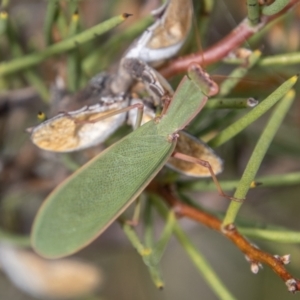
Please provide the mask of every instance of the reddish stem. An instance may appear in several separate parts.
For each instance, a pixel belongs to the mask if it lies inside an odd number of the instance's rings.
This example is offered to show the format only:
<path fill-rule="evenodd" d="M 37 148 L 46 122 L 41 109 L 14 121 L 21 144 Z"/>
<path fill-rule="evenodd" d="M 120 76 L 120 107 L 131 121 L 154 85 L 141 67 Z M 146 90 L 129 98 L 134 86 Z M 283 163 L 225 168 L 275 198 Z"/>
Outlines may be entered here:
<path fill-rule="evenodd" d="M 201 51 L 182 57 L 180 57 L 170 61 L 171 62 L 160 69 L 160 73 L 166 78 L 169 78 L 179 73 L 186 72 L 188 68 L 191 63 L 197 63 L 201 65 L 205 64 L 206 66 L 219 61 L 228 55 L 232 51 L 240 46 L 255 33 L 259 31 L 272 21 L 279 18 L 281 16 L 288 10 L 300 2 L 300 0 L 290 0 L 290 3 L 281 11 L 278 14 L 270 16 L 263 16 L 260 23 L 256 26 L 252 26 L 248 23 L 247 19 L 241 23 L 232 31 L 228 35 L 218 42 L 203 52 Z"/>
<path fill-rule="evenodd" d="M 262 263 L 268 265 L 285 283 L 288 287 L 289 291 L 293 292 L 300 291 L 300 281 L 292 276 L 286 269 L 281 259 L 259 249 L 253 245 L 245 238 L 240 234 L 234 225 L 229 225 L 226 229 L 222 228 L 222 222 L 214 216 L 183 203 L 174 196 L 170 187 L 169 186 L 159 187 L 152 185 L 151 189 L 155 188 L 156 192 L 158 192 L 168 204 L 170 206 L 174 209 L 179 216 L 187 217 L 207 226 L 208 227 L 217 231 L 223 234 L 237 246 L 247 257 L 251 263 Z"/>

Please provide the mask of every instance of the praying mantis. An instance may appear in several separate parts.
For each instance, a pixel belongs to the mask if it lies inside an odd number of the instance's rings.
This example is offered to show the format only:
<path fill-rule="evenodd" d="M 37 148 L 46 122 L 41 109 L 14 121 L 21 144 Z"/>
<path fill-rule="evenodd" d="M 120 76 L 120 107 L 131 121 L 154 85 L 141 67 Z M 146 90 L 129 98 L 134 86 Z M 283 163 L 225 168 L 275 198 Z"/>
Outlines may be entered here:
<path fill-rule="evenodd" d="M 31 136 L 38 146 L 46 147 L 55 145 L 58 152 L 71 152 L 87 148 L 100 142 L 126 121 L 138 129 L 111 147 L 81 168 L 49 195 L 36 217 L 32 231 L 32 244 L 34 249 L 43 256 L 50 258 L 57 258 L 72 254 L 86 246 L 100 235 L 116 218 L 122 224 L 125 234 L 127 234 L 125 226 L 129 227 L 128 223 L 120 215 L 143 191 L 146 186 L 169 161 L 190 161 L 193 166 L 201 166 L 215 181 L 215 175 L 219 172 L 215 167 L 223 167 L 217 156 L 215 165 L 200 155 L 181 153 L 177 145 L 189 144 L 193 139 L 182 131 L 207 102 L 207 98 L 214 95 L 215 84 L 198 66 L 192 65 L 189 71 L 189 78 L 185 77 L 174 93 L 164 82 L 148 63 L 146 58 L 125 55 L 121 60 L 118 71 L 108 78 L 108 93 L 96 101 L 78 109 L 68 109 L 31 130 Z M 171 217 L 175 218 L 173 211 L 169 209 L 165 228 L 169 228 L 168 235 L 163 235 L 154 246 L 154 238 L 150 237 L 153 225 L 151 217 L 145 217 L 144 253 L 138 253 L 147 256 L 144 260 L 150 271 L 155 267 L 160 257 L 151 254 L 163 243 L 168 244 L 167 238 L 176 233 L 176 224 L 172 227 Z M 156 195 L 152 194 L 152 186 L 146 191 L 147 199 L 145 213 L 149 215 L 153 205 L 162 203 L 155 202 L 155 196 L 160 195 L 163 200 L 168 201 L 167 195 L 160 194 L 164 188 L 160 187 L 155 190 Z M 153 100 L 149 107 L 140 95 L 132 96 L 134 80 L 142 81 L 148 90 L 148 97 Z M 43 144 L 46 139 L 37 140 L 44 128 L 45 137 L 51 132 L 52 143 Z M 171 193 L 170 176 L 162 179 L 170 187 L 167 191 Z M 143 71 L 137 74 L 135 62 L 141 65 Z M 206 130 L 212 132 L 212 126 L 207 126 L 209 116 L 205 121 Z M 55 174 L 61 174 L 62 168 L 54 166 Z M 219 228 L 225 235 L 228 227 L 222 227 L 219 221 Z M 188 184 L 179 185 L 179 194 L 183 191 L 182 187 L 186 188 Z M 156 112 L 155 106 L 163 107 L 162 113 Z M 164 174 L 171 175 L 164 169 L 159 175 L 161 179 Z M 209 152 L 210 156 L 214 156 L 204 144 L 202 148 Z M 171 204 L 180 206 L 179 198 Z M 259 265 L 254 261 L 250 261 L 251 267 Z M 61 179 L 48 173 L 52 183 L 52 178 Z M 186 216 L 177 208 L 178 215 Z M 39 170 L 46 170 L 39 163 Z M 225 128 L 224 123 L 220 121 L 220 127 Z M 130 61 L 134 67 L 129 69 Z M 122 79 L 126 83 L 122 88 Z M 247 196 L 235 196 L 241 199 Z M 200 117 L 203 121 L 205 112 Z M 190 249 L 187 243 L 186 252 Z M 195 128 L 191 124 L 191 132 Z M 138 126 L 140 122 L 146 125 Z M 64 134 L 67 139 L 61 139 Z M 196 139 L 195 144 L 200 143 Z M 203 186 L 197 189 L 203 190 Z M 127 53 L 132 53 L 130 49 Z"/>
<path fill-rule="evenodd" d="M 80 150 L 97 145 L 104 141 L 124 123 L 127 117 L 127 107 L 132 104 L 144 103 L 144 116 L 142 124 L 155 117 L 155 108 L 162 105 L 161 99 L 168 95 L 172 96 L 174 91 L 167 81 L 154 69 L 148 63 L 161 61 L 176 54 L 185 41 L 191 27 L 193 6 L 191 1 L 178 1 L 171 0 L 152 13 L 157 19 L 127 50 L 121 60 L 117 72 L 109 75 L 102 73 L 92 79 L 85 93 L 90 99 L 86 101 L 92 104 L 73 110 L 60 113 L 37 126 L 29 129 L 32 142 L 42 149 L 55 152 L 70 152 Z M 209 159 L 215 167 L 215 174 L 222 172 L 222 160 L 204 143 L 183 132 L 178 142 L 178 147 L 185 150 L 187 154 L 198 152 L 202 159 Z M 207 177 L 211 174 L 204 168 L 187 163 L 179 164 L 172 160 L 167 165 L 183 174 L 196 177 Z M 150 96 L 148 101 L 133 98 L 129 92 L 130 88 L 135 81 L 142 81 Z M 134 127 L 136 116 L 132 109 L 128 116 L 128 123 Z M 123 113 L 114 114 L 120 109 L 124 109 Z"/>
<path fill-rule="evenodd" d="M 101 153 L 81 168 L 53 191 L 45 201 L 35 219 L 32 231 L 32 245 L 36 252 L 48 258 L 57 258 L 72 254 L 91 242 L 100 234 L 132 203 L 161 169 L 171 156 L 190 162 L 196 163 L 208 169 L 213 179 L 217 183 L 220 193 L 224 195 L 217 182 L 216 177 L 209 163 L 174 151 L 181 130 L 201 111 L 209 96 L 213 96 L 215 83 L 208 76 L 198 65 L 192 65 L 190 69 L 191 79 L 184 76 L 169 104 L 165 105 L 163 113 L 159 116 L 143 125 Z M 138 104 L 138 108 L 142 114 L 143 105 Z M 138 116 L 138 124 L 142 118 Z M 187 94 L 189 99 L 184 100 Z"/>
<path fill-rule="evenodd" d="M 157 49 L 157 44 L 152 51 L 147 48 L 151 46 L 151 35 L 157 29 L 159 39 L 166 39 L 165 32 L 158 29 L 162 21 L 172 17 L 174 7 L 178 9 L 178 1 L 170 1 L 156 11 L 156 15 L 161 17 L 129 49 L 121 60 L 117 74 L 111 79 L 105 80 L 110 84 L 105 88 L 110 91 L 100 98 L 99 102 L 93 105 L 84 107 L 78 110 L 60 114 L 31 129 L 31 140 L 41 148 L 52 151 L 67 152 L 83 149 L 99 143 L 125 121 L 125 112 L 130 111 L 129 118 L 132 126 L 136 118 L 136 128 L 143 122 L 143 125 L 117 143 L 100 154 L 81 168 L 52 192 L 42 206 L 34 222 L 32 233 L 32 245 L 37 252 L 45 257 L 54 258 L 65 256 L 75 252 L 86 245 L 103 231 L 132 203 L 172 156 L 193 164 L 187 168 L 174 160 L 170 164 L 172 168 L 188 175 L 200 177 L 212 176 L 218 187 L 220 194 L 224 194 L 219 186 L 215 174 L 222 172 L 222 161 L 206 144 L 181 131 L 204 106 L 208 98 L 218 92 L 218 87 L 201 68 L 195 65 L 190 68 L 190 75 L 194 79 L 184 78 L 174 94 L 167 81 L 147 64 L 155 59 L 159 60 L 169 56 L 179 50 L 190 28 L 192 5 L 188 0 L 185 5 L 184 23 L 182 19 L 182 13 L 177 13 L 181 18 L 177 23 L 185 25 L 180 31 L 179 40 L 169 47 Z M 122 94 L 135 79 L 143 82 L 155 105 L 163 105 L 163 110 L 160 116 L 155 116 L 153 109 L 149 108 L 142 102 Z M 201 159 L 174 151 L 178 142 L 193 150 Z M 185 100 L 186 95 L 190 95 L 188 101 Z M 97 78 L 91 82 L 97 84 Z M 210 163 L 202 159 L 209 159 Z M 78 189 L 75 194 L 71 192 Z M 133 113 L 136 108 L 138 113 Z"/>

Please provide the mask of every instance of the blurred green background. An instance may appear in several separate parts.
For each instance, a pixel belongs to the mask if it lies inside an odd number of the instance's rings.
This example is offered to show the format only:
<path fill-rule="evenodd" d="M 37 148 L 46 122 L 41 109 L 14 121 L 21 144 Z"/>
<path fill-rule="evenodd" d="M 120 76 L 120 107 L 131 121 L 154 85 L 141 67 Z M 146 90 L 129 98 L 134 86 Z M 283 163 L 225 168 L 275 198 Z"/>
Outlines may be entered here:
<path fill-rule="evenodd" d="M 28 235 L 35 214 L 45 196 L 71 172 L 62 162 L 63 155 L 46 153 L 33 146 L 25 129 L 37 123 L 36 116 L 38 111 L 51 112 L 51 105 L 42 101 L 25 72 L 0 78 L 0 198 L 0 228 L 13 235 L 17 234 Z M 74 257 L 91 264 L 101 271 L 101 278 L 95 291 L 79 298 L 83 300 L 106 299 L 138 300 L 147 299 L 217 299 L 176 240 L 172 239 L 161 262 L 163 276 L 166 286 L 161 292 L 156 289 L 140 257 L 126 239 L 118 224 L 113 224 L 101 237 Z M 182 219 L 180 223 L 198 249 L 202 252 L 227 287 L 237 299 L 293 299 L 298 296 L 289 294 L 283 282 L 266 266 L 256 276 L 250 272 L 250 267 L 239 250 L 219 234 L 189 220 Z M 274 225 L 300 231 L 299 213 L 300 209 L 300 186 L 261 188 L 250 191 L 239 215 L 240 220 L 261 226 Z M 13 59 L 16 55 L 16 43 L 25 54 L 45 47 L 43 27 L 48 1 L 29 0 L 25 1 L 11 0 L 8 6 L 9 17 L 16 31 L 13 42 L 0 35 L 0 62 Z M 299 171 L 300 139 L 300 108 L 298 98 L 278 133 L 261 166 L 259 175 L 283 174 Z M 114 32 L 120 32 L 148 15 L 150 10 L 160 6 L 160 1 L 118 0 L 105 1 L 83 0 L 78 2 L 81 28 L 87 28 L 119 13 L 133 13 L 132 17 Z M 261 48 L 264 56 L 294 52 L 299 50 L 300 9 L 296 7 L 282 19 L 266 29 L 247 44 L 252 49 Z M 218 152 L 225 162 L 225 170 L 219 179 L 239 179 L 267 119 L 268 114 L 252 125 L 230 142 L 220 148 Z M 256 67 L 234 92 L 236 96 L 254 97 L 261 100 L 287 78 L 299 72 L 299 63 L 286 66 Z M 201 35 L 202 48 L 207 47 L 222 38 L 246 16 L 245 2 L 221 0 L 217 1 Z M 97 57 L 97 49 L 110 38 L 108 34 L 82 47 L 80 53 L 81 61 L 90 54 L 81 75 L 79 87 L 83 87 L 93 75 L 109 67 L 113 68 L 133 38 L 128 38 L 114 48 L 111 54 L 109 49 L 104 57 Z M 67 80 L 66 55 L 61 55 L 45 61 L 32 71 L 50 88 L 58 75 Z M 263 250 L 279 255 L 292 254 L 288 270 L 296 277 L 300 277 L 300 249 L 298 245 L 252 240 Z M 224 212 L 228 203 L 226 199 L 222 199 L 214 192 L 190 193 L 203 206 L 216 212 Z M 0 271 L 0 299 L 28 300 L 35 299 L 16 288 L 4 273 Z M 59 1 L 65 16 L 52 31 L 53 39 L 58 42 L 63 36 L 64 22 L 70 20 L 70 6 L 76 7 L 76 1 Z M 71 158 L 82 164 L 99 151 L 99 146 L 83 152 L 71 154 Z M 232 66 L 225 64 L 217 64 L 208 69 L 213 73 L 227 75 Z M 158 217 L 156 229 L 159 233 L 163 225 Z M 198 50 L 199 46 L 195 38 L 194 49 Z M 207 112 L 204 117 L 210 120 Z"/>

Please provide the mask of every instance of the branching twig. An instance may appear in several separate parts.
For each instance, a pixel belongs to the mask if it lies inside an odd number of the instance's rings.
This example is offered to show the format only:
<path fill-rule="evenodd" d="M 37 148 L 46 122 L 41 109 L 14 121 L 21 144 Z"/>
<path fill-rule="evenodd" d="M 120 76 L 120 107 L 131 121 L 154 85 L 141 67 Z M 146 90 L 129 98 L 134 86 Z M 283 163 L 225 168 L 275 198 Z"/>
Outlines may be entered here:
<path fill-rule="evenodd" d="M 286 11 L 290 9 L 294 6 L 300 3 L 300 0 L 290 0 L 290 3 L 281 11 L 278 14 L 270 16 L 262 16 L 260 23 L 255 26 L 251 26 L 246 19 L 242 22 L 232 31 L 228 35 L 218 42 L 203 52 L 201 51 L 188 55 L 184 57 L 180 57 L 170 61 L 170 63 L 160 69 L 160 73 L 166 78 L 169 78 L 175 75 L 186 71 L 188 67 L 192 62 L 200 64 L 207 66 L 207 65 L 212 64 L 219 61 L 228 55 L 232 51 L 241 45 L 254 34 L 259 31 L 272 21 L 282 16 Z"/>
<path fill-rule="evenodd" d="M 179 216 L 187 217 L 205 225 L 210 228 L 215 230 L 223 234 L 229 239 L 245 254 L 247 259 L 251 264 L 251 268 L 252 272 L 257 273 L 259 269 L 260 264 L 266 264 L 284 281 L 287 286 L 289 291 L 292 292 L 300 291 L 300 281 L 292 276 L 286 269 L 284 265 L 289 262 L 288 256 L 281 257 L 274 255 L 272 255 L 259 249 L 248 241 L 247 239 L 240 234 L 234 225 L 230 225 L 225 228 L 222 228 L 222 222 L 217 218 L 210 214 L 190 206 L 183 203 L 174 196 L 170 187 L 166 186 L 164 187 L 155 187 L 156 192 L 174 209 Z"/>

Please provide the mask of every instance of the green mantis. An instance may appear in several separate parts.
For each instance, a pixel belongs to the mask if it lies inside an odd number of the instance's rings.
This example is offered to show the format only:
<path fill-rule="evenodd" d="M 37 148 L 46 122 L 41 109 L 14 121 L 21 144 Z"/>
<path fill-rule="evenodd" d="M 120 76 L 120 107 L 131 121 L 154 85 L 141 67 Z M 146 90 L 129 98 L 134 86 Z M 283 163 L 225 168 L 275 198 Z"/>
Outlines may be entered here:
<path fill-rule="evenodd" d="M 100 76 L 100 86 L 104 84 L 104 92 L 96 104 L 86 106 L 78 110 L 60 114 L 31 129 L 31 139 L 35 144 L 44 149 L 52 151 L 67 152 L 85 148 L 97 144 L 124 122 L 126 112 L 130 110 L 129 118 L 132 125 L 134 116 L 133 108 L 138 108 L 137 124 L 145 123 L 145 119 L 153 119 L 99 155 L 84 166 L 53 191 L 43 204 L 35 220 L 32 232 L 32 243 L 36 251 L 44 256 L 53 258 L 65 256 L 74 252 L 85 246 L 107 228 L 136 198 L 173 155 L 172 161 L 168 162 L 171 167 L 187 175 L 199 177 L 211 176 L 217 184 L 220 194 L 224 195 L 219 186 L 215 174 L 222 172 L 222 162 L 208 146 L 180 131 L 194 118 L 206 103 L 208 97 L 218 93 L 218 87 L 200 67 L 193 66 L 189 72 L 191 79 L 185 77 L 175 93 L 164 78 L 146 63 L 152 61 L 162 59 L 178 51 L 190 29 L 192 4 L 188 0 L 181 9 L 176 1 L 169 1 L 156 14 L 161 17 L 129 49 L 121 60 L 117 74 L 103 81 Z M 135 80 L 142 81 L 156 105 L 164 104 L 161 116 L 154 118 L 148 114 L 141 101 L 134 102 L 129 97 L 121 95 Z M 167 45 L 169 33 L 165 36 L 165 31 L 175 32 L 171 27 L 179 24 L 183 25 L 178 36 L 174 36 L 171 44 Z M 179 165 L 176 158 L 180 158 L 186 162 Z M 197 159 L 189 157 L 197 152 Z M 141 118 L 142 111 L 147 118 Z M 181 153 L 188 148 L 193 150 Z M 160 43 L 154 43 L 159 37 Z M 98 86 L 97 80 L 92 84 Z M 174 16 L 181 17 L 177 21 Z M 182 11 L 186 12 L 184 17 Z"/>
<path fill-rule="evenodd" d="M 180 48 L 184 42 L 191 27 L 192 15 L 192 1 L 185 1 L 169 0 L 159 9 L 154 12 L 157 19 L 129 48 L 122 57 L 117 72 L 113 74 L 100 73 L 90 80 L 89 84 L 81 94 L 85 96 L 84 101 L 79 102 L 76 98 L 67 105 L 63 98 L 59 106 L 59 111 L 64 111 L 34 127 L 27 129 L 31 134 L 31 141 L 41 149 L 56 152 L 72 152 L 95 146 L 104 141 L 124 123 L 126 119 L 128 124 L 134 126 L 137 111 L 126 109 L 138 103 L 144 103 L 144 110 L 142 124 L 155 117 L 155 108 L 162 106 L 162 99 L 167 96 L 172 96 L 174 92 L 168 81 L 147 63 L 158 62 L 174 55 Z M 176 146 L 187 154 L 193 154 L 205 160 L 209 160 L 211 164 L 215 166 L 215 174 L 222 172 L 222 161 L 212 151 L 209 147 L 199 140 L 192 137 L 186 133 L 181 133 Z M 168 162 L 168 166 L 183 174 L 196 177 L 207 177 L 211 176 L 209 171 L 205 168 L 185 162 L 179 163 L 173 159 Z M 142 82 L 150 97 L 147 102 L 142 99 L 133 98 L 130 90 L 136 81 Z"/>
<path fill-rule="evenodd" d="M 56 258 L 72 254 L 91 242 L 100 234 L 132 203 L 161 169 L 171 156 L 199 164 L 209 169 L 214 181 L 217 181 L 211 166 L 207 162 L 174 152 L 179 133 L 201 110 L 209 97 L 214 94 L 216 85 L 200 67 L 192 65 L 190 72 L 192 78 L 198 78 L 201 82 L 184 77 L 168 105 L 168 98 L 162 115 L 148 122 L 101 153 L 85 165 L 60 185 L 51 193 L 42 206 L 34 222 L 32 233 L 32 245 L 37 252 L 45 257 Z"/>

